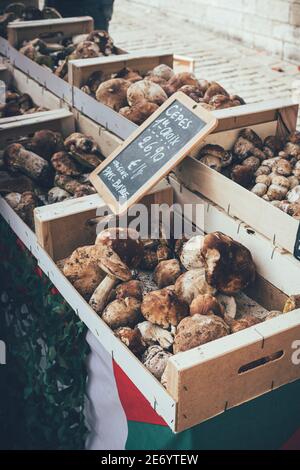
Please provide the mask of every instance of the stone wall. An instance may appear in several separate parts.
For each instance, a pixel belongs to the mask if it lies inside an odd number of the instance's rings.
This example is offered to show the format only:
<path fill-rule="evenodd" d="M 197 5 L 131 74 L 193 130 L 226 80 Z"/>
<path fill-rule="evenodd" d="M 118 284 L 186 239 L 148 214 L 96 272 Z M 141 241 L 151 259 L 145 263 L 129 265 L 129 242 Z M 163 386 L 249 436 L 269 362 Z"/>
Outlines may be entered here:
<path fill-rule="evenodd" d="M 283 59 L 300 61 L 300 0 L 180 0 L 132 0 L 133 3 L 143 4 L 148 7 L 155 7 L 181 18 L 198 24 L 223 36 L 241 41 L 246 45 L 278 55 Z"/>

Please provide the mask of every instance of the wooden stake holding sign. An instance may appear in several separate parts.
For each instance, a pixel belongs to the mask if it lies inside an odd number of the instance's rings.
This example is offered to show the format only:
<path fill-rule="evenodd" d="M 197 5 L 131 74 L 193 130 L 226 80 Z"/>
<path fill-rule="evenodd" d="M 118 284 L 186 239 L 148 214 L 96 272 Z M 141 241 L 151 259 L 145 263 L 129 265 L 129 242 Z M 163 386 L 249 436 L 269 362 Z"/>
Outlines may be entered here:
<path fill-rule="evenodd" d="M 154 186 L 165 176 L 201 141 L 217 126 L 217 119 L 208 111 L 181 92 L 177 92 L 170 98 L 90 175 L 90 181 L 115 214 L 123 214 L 132 205 L 140 200 Z"/>

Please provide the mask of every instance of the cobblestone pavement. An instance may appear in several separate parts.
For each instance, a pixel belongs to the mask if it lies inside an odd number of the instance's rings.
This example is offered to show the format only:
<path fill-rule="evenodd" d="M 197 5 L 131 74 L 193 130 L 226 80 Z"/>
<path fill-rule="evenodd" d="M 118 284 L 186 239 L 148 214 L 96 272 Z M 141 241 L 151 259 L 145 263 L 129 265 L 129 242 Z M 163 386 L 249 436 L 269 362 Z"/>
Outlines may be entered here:
<path fill-rule="evenodd" d="M 166 49 L 177 54 L 189 55 L 195 59 L 195 72 L 198 77 L 219 81 L 230 93 L 242 96 L 247 103 L 291 96 L 296 87 L 300 88 L 300 72 L 297 64 L 283 61 L 262 51 L 251 49 L 240 44 L 203 30 L 198 26 L 190 22 L 162 13 L 155 8 L 140 6 L 132 0 L 116 0 L 113 19 L 111 23 L 110 32 L 116 44 L 130 51 L 153 50 Z M 297 126 L 300 127 L 300 119 Z"/>

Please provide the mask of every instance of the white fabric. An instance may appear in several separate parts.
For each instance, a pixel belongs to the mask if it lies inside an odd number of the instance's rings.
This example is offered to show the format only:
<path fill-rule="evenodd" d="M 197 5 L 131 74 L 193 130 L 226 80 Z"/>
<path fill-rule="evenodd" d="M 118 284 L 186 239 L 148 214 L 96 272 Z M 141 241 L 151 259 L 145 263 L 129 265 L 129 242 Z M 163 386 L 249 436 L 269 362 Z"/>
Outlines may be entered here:
<path fill-rule="evenodd" d="M 85 410 L 86 422 L 90 432 L 86 442 L 86 449 L 91 450 L 124 450 L 128 434 L 128 429 L 126 416 L 120 401 L 113 371 L 113 365 L 111 357 L 95 337 L 92 333 L 88 332 L 87 339 L 91 349 L 91 353 L 88 358 L 87 363 L 88 378 L 86 394 L 87 394 Z"/>

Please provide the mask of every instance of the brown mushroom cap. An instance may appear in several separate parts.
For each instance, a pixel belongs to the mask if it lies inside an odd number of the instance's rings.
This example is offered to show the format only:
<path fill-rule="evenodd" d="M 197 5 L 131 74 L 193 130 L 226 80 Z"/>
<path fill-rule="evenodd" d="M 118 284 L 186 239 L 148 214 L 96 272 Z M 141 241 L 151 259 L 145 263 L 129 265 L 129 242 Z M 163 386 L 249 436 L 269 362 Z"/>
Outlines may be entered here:
<path fill-rule="evenodd" d="M 133 329 L 132 329 L 128 327 L 120 327 L 115 331 L 115 335 L 131 350 L 133 354 L 137 356 L 141 356 L 146 349 L 146 346 L 144 342 L 140 332 L 137 328 Z"/>
<path fill-rule="evenodd" d="M 213 314 L 222 317 L 224 316 L 224 307 L 218 302 L 217 298 L 210 294 L 203 294 L 205 295 L 200 295 L 195 298 L 192 302 L 190 306 L 190 312 L 191 316 L 196 314 L 205 315 L 209 315 Z"/>
<path fill-rule="evenodd" d="M 138 280 L 130 280 L 130 281 L 120 284 L 116 289 L 116 298 L 119 299 L 123 299 L 127 297 L 131 297 L 135 298 L 140 301 L 142 300 L 143 295 L 144 287 L 142 282 Z"/>
<path fill-rule="evenodd" d="M 124 299 L 117 299 L 108 304 L 104 310 L 101 316 L 103 320 L 113 329 L 115 329 L 126 326 L 131 327 L 135 326 L 139 322 L 140 318 L 140 311 L 141 303 L 136 299 L 131 297 L 127 297 Z"/>
<path fill-rule="evenodd" d="M 227 91 L 219 84 L 216 82 L 211 82 L 204 95 L 204 99 L 207 103 L 216 95 L 221 95 L 229 97 L 229 95 Z"/>
<path fill-rule="evenodd" d="M 172 355 L 171 353 L 164 350 L 158 345 L 153 345 L 148 348 L 145 352 L 142 358 L 142 361 L 145 367 L 159 380 L 160 380 L 166 367 L 167 363 L 169 359 Z"/>
<path fill-rule="evenodd" d="M 184 86 L 187 85 L 198 87 L 199 83 L 196 77 L 193 73 L 187 72 L 183 72 L 175 74 L 171 77 L 164 88 L 168 96 L 170 96 Z"/>
<path fill-rule="evenodd" d="M 105 276 L 105 274 L 101 269 L 99 265 L 99 261 L 101 253 L 99 247 L 93 245 L 91 246 L 86 246 L 77 248 L 66 261 L 63 268 L 64 275 L 65 275 L 83 297 L 88 298 L 92 295 L 97 286 L 98 286 Z"/>
<path fill-rule="evenodd" d="M 108 274 L 124 281 L 128 281 L 131 280 L 132 276 L 130 269 L 136 268 L 139 264 L 143 256 L 143 245 L 136 230 L 128 228 L 110 228 L 112 229 L 103 230 L 97 237 L 96 244 L 101 250 L 101 268 Z"/>
<path fill-rule="evenodd" d="M 156 239 L 154 240 L 142 240 L 144 248 L 144 252 L 143 257 L 141 261 L 140 267 L 143 269 L 153 271 L 160 261 L 166 260 L 170 258 L 172 253 L 165 239 Z"/>
<path fill-rule="evenodd" d="M 138 72 L 128 68 L 125 67 L 119 71 L 110 78 L 121 78 L 126 80 L 132 83 L 142 80 L 142 77 Z"/>
<path fill-rule="evenodd" d="M 193 269 L 186 272 L 179 276 L 175 284 L 175 291 L 179 299 L 184 302 L 188 305 L 199 295 L 204 294 L 214 294 L 217 290 L 206 282 L 204 268 L 202 269 Z"/>
<path fill-rule="evenodd" d="M 131 82 L 120 78 L 111 79 L 101 83 L 96 92 L 96 99 L 100 102 L 108 106 L 118 112 L 122 108 L 127 105 L 127 91 L 131 84 Z"/>
<path fill-rule="evenodd" d="M 156 104 L 145 100 L 141 100 L 130 107 L 128 106 L 124 107 L 119 110 L 120 114 L 136 124 L 140 125 L 160 107 Z"/>
<path fill-rule="evenodd" d="M 173 289 L 167 287 L 160 290 L 150 292 L 144 296 L 141 308 L 142 314 L 147 320 L 164 328 L 168 328 L 172 325 L 177 326 L 181 319 L 188 315 L 188 308 L 186 304 L 180 300 L 178 298 Z"/>
<path fill-rule="evenodd" d="M 253 315 L 249 314 L 238 320 L 236 320 L 230 319 L 226 317 L 226 321 L 230 327 L 231 331 L 231 333 L 235 333 L 239 331 L 241 331 L 257 324 L 261 323 L 261 320 Z"/>
<path fill-rule="evenodd" d="M 155 104 L 159 106 L 165 102 L 167 98 L 167 96 L 161 86 L 154 82 L 146 79 L 131 84 L 127 91 L 127 100 L 130 106 L 132 106 L 140 101 L 147 101 Z"/>
<path fill-rule="evenodd" d="M 32 139 L 31 146 L 31 150 L 33 151 L 45 159 L 49 160 L 53 154 L 60 151 L 64 149 L 64 145 L 62 135 L 58 132 L 54 132 L 50 130 L 40 130 L 35 133 Z"/>
<path fill-rule="evenodd" d="M 191 85 L 185 85 L 177 90 L 182 92 L 188 96 L 196 102 L 199 102 L 202 97 L 203 97 L 203 93 L 200 87 Z"/>
<path fill-rule="evenodd" d="M 161 261 L 155 269 L 154 274 L 154 280 L 157 285 L 160 289 L 167 286 L 175 284 L 176 279 L 178 278 L 181 273 L 181 269 L 180 264 L 177 259 L 171 259 L 169 260 Z"/>
<path fill-rule="evenodd" d="M 175 74 L 172 68 L 165 64 L 160 64 L 157 66 L 151 71 L 147 74 L 147 78 L 150 77 L 156 77 L 166 82 L 170 80 Z"/>
<path fill-rule="evenodd" d="M 213 315 L 202 315 L 196 314 L 192 316 L 184 318 L 178 325 L 174 341 L 173 350 L 174 354 L 181 352 L 186 351 L 222 337 L 228 335 L 230 331 L 228 326 L 220 317 Z"/>
<path fill-rule="evenodd" d="M 62 151 L 60 152 L 56 152 L 51 158 L 51 163 L 54 169 L 59 173 L 69 176 L 75 176 L 75 177 L 80 175 L 80 172 L 77 167 L 75 163 L 67 152 Z"/>
<path fill-rule="evenodd" d="M 228 236 L 220 232 L 215 232 L 205 236 L 202 252 L 205 262 L 205 270 L 207 283 L 214 287 L 223 294 L 230 295 L 234 294 L 245 288 L 255 280 L 255 266 L 250 251 L 245 247 Z"/>
<path fill-rule="evenodd" d="M 231 177 L 233 181 L 242 186 L 246 188 L 250 187 L 253 184 L 255 169 L 250 166 L 244 165 L 235 165 L 232 169 L 231 173 Z"/>

